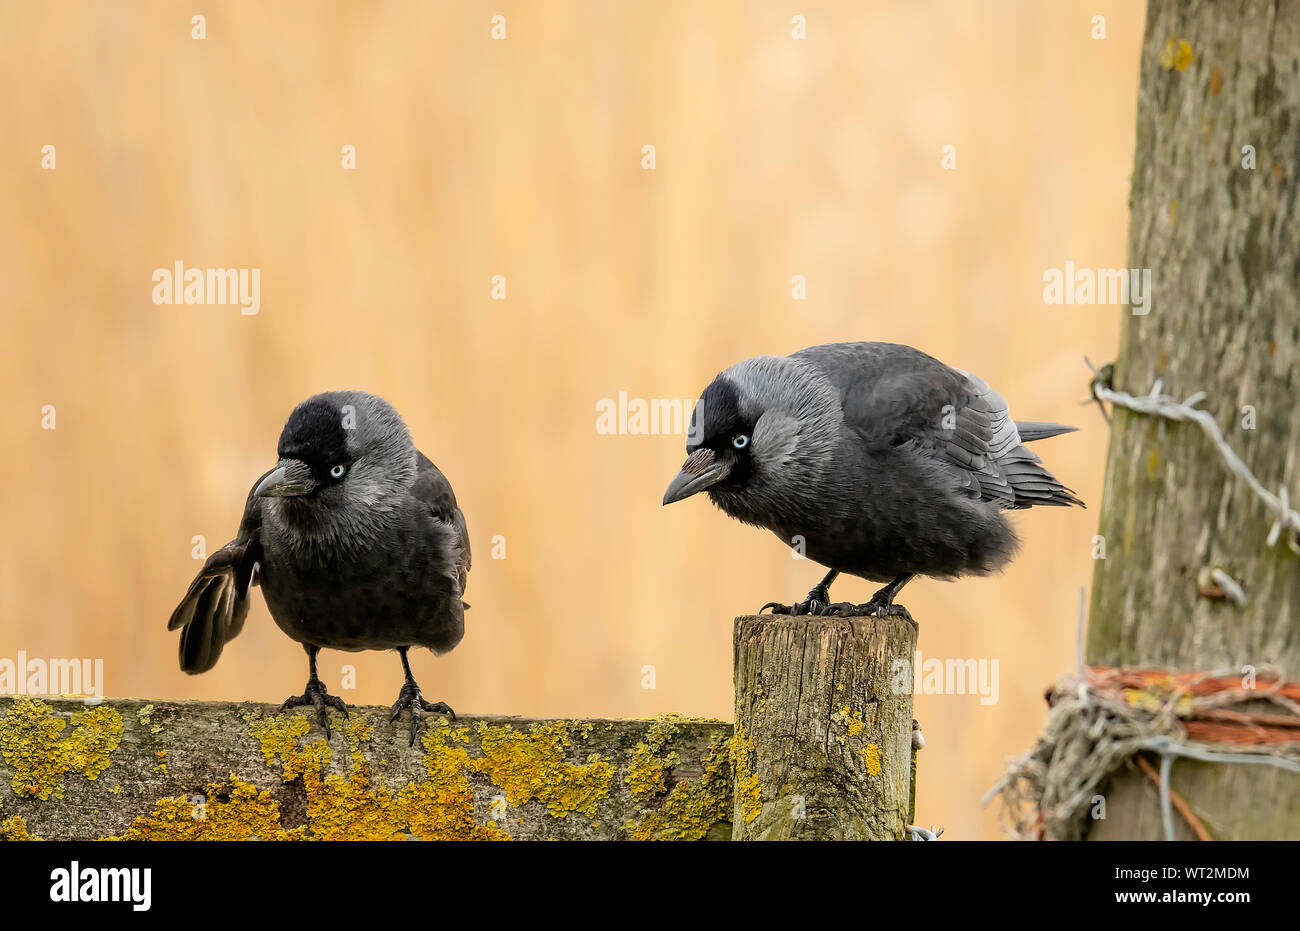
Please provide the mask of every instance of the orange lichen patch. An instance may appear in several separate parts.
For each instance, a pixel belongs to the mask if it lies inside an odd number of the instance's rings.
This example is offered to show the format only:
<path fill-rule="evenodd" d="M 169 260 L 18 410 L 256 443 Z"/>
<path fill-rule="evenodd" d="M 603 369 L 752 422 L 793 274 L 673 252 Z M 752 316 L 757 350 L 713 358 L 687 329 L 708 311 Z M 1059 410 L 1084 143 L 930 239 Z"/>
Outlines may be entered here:
<path fill-rule="evenodd" d="M 72 730 L 66 737 L 61 736 L 68 727 L 68 721 L 41 700 L 23 697 L 14 701 L 9 710 L 0 721 L 0 753 L 13 771 L 11 785 L 16 795 L 47 800 L 51 797 L 63 798 L 65 776 L 78 773 L 93 781 L 110 765 L 112 754 L 121 742 L 123 727 L 121 715 L 108 705 L 73 712 L 71 716 Z"/>
<path fill-rule="evenodd" d="M 7 841 L 38 841 L 43 839 L 29 833 L 24 819 L 20 816 L 15 815 L 0 821 L 0 840 Z"/>

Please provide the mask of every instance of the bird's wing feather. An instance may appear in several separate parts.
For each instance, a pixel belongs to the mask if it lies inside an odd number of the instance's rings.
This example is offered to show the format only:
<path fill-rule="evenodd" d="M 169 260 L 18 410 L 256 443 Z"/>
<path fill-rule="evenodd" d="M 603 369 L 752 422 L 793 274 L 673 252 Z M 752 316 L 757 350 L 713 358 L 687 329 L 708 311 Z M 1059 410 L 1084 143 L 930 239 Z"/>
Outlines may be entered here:
<path fill-rule="evenodd" d="M 911 347 L 884 343 L 848 343 L 814 347 L 792 356 L 817 366 L 840 392 L 845 424 L 860 435 L 873 450 L 907 446 L 945 469 L 970 496 L 1007 508 L 1083 503 L 1041 465 L 1041 460 L 1024 446 L 1006 401 L 979 378 L 950 367 Z"/>
<path fill-rule="evenodd" d="M 179 651 L 180 665 L 185 672 L 193 674 L 206 671 L 215 665 L 225 644 L 239 634 L 247 616 L 249 588 L 256 584 L 256 569 L 262 553 L 260 540 L 261 502 L 250 490 L 237 536 L 210 556 L 191 584 L 186 594 L 169 619 L 168 630 L 182 629 Z M 253 484 L 255 489 L 265 474 Z"/>
<path fill-rule="evenodd" d="M 463 513 L 458 506 L 454 493 L 448 480 L 427 456 L 417 451 L 417 476 L 410 494 L 419 501 L 426 504 L 435 518 L 452 528 L 455 547 L 456 574 L 462 596 L 466 590 L 468 572 L 471 567 L 472 557 L 466 521 Z"/>

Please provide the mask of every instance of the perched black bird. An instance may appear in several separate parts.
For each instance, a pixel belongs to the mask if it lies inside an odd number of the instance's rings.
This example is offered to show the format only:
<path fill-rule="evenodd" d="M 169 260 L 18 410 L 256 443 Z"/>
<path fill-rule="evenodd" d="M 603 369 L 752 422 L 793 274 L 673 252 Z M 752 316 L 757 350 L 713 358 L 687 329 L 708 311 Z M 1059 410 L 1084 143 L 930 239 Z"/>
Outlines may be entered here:
<path fill-rule="evenodd" d="M 414 445 L 404 421 L 384 399 L 357 390 L 319 394 L 301 403 L 291 414 L 278 441 L 279 464 L 256 482 L 248 497 L 237 538 L 210 556 L 169 620 L 168 630 L 182 628 L 179 665 L 189 674 L 205 672 L 215 666 L 224 645 L 241 631 L 248 609 L 249 587 L 260 583 L 271 614 L 278 626 L 307 650 L 310 672 L 304 694 L 285 700 L 281 710 L 305 704 L 314 707 L 329 737 L 327 706 L 348 714 L 343 700 L 329 694 L 317 674 L 317 652 L 324 647 L 348 651 L 397 649 L 401 657 L 406 680 L 392 709 L 392 721 L 405 709 L 411 709 L 410 739 L 413 745 L 422 711 L 455 716 L 446 703 L 425 701 L 410 669 L 407 653 L 411 646 L 424 646 L 439 654 L 454 648 L 463 636 L 464 594 L 471 558 L 466 522 L 447 479 Z"/>
<path fill-rule="evenodd" d="M 758 356 L 720 373 L 704 391 L 687 442 L 688 458 L 662 499 L 666 505 L 705 490 L 715 505 L 741 521 L 765 528 L 831 570 L 801 604 L 768 604 L 776 613 L 910 615 L 892 599 L 915 574 L 950 578 L 998 570 L 1012 558 L 1019 542 L 1002 511 L 1042 505 L 1083 505 L 1022 443 L 1074 430 L 1062 425 L 1011 420 L 1006 402 L 979 379 L 902 344 L 859 342 L 812 347 L 786 357 Z M 829 586 L 841 572 L 888 584 L 866 604 L 830 603 Z"/>

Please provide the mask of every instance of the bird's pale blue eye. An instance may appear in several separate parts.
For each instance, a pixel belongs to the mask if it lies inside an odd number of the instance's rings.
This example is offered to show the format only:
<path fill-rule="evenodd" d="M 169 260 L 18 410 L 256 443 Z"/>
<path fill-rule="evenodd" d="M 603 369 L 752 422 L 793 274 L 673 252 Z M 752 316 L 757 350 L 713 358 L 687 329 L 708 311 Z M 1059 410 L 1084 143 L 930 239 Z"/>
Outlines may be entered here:
<path fill-rule="evenodd" d="M 346 466 L 339 464 L 331 468 L 329 475 L 336 479 L 343 477 L 346 471 Z"/>
<path fill-rule="evenodd" d="M 740 434 L 733 437 L 732 444 L 737 449 L 744 449 L 749 443 L 749 437 L 746 435 Z"/>

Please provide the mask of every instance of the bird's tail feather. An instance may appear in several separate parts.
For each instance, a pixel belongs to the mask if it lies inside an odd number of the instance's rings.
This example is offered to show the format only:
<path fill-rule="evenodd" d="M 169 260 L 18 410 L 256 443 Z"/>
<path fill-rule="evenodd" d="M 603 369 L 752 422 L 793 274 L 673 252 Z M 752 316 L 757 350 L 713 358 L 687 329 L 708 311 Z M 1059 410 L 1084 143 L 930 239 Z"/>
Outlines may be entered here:
<path fill-rule="evenodd" d="M 1014 493 L 1013 509 L 1037 506 L 1073 506 L 1086 507 L 1083 501 L 1043 466 L 1040 459 L 1026 447 L 1020 446 L 998 463 L 1001 471 Z"/>
<path fill-rule="evenodd" d="M 1022 442 L 1029 442 L 1077 431 L 1076 427 L 1047 422 L 1015 421 L 1016 427 Z"/>
<path fill-rule="evenodd" d="M 186 673 L 195 674 L 207 671 L 215 665 L 225 644 L 240 633 L 248 612 L 248 592 L 255 561 L 249 558 L 247 547 L 233 543 L 224 546 L 210 557 L 169 619 L 168 630 L 182 629 L 179 651 L 180 666 Z"/>

